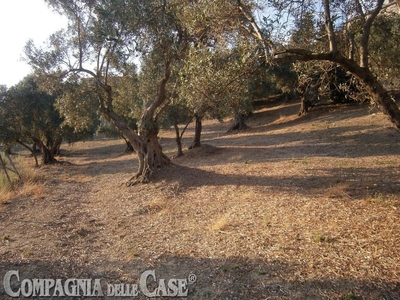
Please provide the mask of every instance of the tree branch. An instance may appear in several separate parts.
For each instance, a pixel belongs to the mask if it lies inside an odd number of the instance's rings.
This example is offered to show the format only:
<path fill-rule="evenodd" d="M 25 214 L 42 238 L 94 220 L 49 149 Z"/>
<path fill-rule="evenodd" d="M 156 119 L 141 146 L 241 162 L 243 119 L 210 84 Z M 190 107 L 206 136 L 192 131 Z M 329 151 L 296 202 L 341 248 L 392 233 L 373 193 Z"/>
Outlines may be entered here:
<path fill-rule="evenodd" d="M 325 23 L 325 27 L 327 32 L 329 43 L 330 51 L 333 52 L 337 52 L 337 46 L 335 34 L 332 20 L 331 16 L 330 5 L 330 1 L 328 0 L 324 0 L 324 7 Z"/>
<path fill-rule="evenodd" d="M 243 16 L 249 23 L 252 29 L 251 29 L 246 26 L 242 25 L 244 28 L 261 42 L 264 48 L 264 54 L 267 61 L 268 57 L 272 57 L 274 56 L 275 48 L 274 44 L 270 41 L 265 38 L 261 30 L 252 15 L 246 11 L 242 4 L 240 0 L 237 0 L 237 3 L 239 11 L 241 12 Z"/>
<path fill-rule="evenodd" d="M 360 45 L 360 66 L 364 68 L 368 68 L 369 66 L 369 54 L 368 47 L 370 35 L 371 27 L 374 21 L 380 12 L 382 8 L 384 1 L 385 0 L 377 0 L 377 5 L 375 9 L 368 16 L 363 26 L 363 32 Z"/>
<path fill-rule="evenodd" d="M 171 63 L 170 59 L 165 62 L 165 69 L 164 76 L 161 80 L 159 84 L 159 88 L 157 100 L 150 105 L 147 109 L 145 113 L 148 117 L 152 117 L 153 116 L 156 109 L 165 101 L 166 97 L 166 86 L 170 76 L 171 72 L 171 68 L 170 67 Z"/>

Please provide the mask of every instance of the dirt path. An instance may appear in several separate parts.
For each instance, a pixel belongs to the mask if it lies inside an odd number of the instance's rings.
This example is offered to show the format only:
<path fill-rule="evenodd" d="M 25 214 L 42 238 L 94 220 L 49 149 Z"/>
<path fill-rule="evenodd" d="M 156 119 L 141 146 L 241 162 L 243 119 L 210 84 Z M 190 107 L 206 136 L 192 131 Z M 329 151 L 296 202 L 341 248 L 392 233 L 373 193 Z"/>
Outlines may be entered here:
<path fill-rule="evenodd" d="M 1 206 L 0 225 L 0 270 L 19 270 L 22 278 L 100 278 L 105 292 L 109 283 L 137 283 L 143 271 L 155 269 L 158 278 L 187 278 L 192 274 L 196 274 L 196 282 L 188 286 L 188 299 L 400 299 L 400 289 L 400 233 L 399 217 L 400 213 L 400 136 L 389 125 L 382 115 L 363 107 L 333 108 L 315 111 L 304 118 L 295 117 L 296 105 L 286 104 L 261 110 L 249 120 L 250 129 L 236 134 L 224 134 L 228 124 L 208 122 L 204 125 L 203 148 L 187 152 L 184 157 L 174 160 L 176 165 L 159 171 L 152 183 L 128 188 L 123 185 L 136 170 L 135 156 L 119 156 L 124 147 L 123 141 L 101 140 L 66 146 L 64 159 L 74 164 L 44 168 L 40 171 L 50 176 L 45 182 L 45 191 L 40 198 L 18 197 Z M 164 131 L 161 139 L 167 154 L 174 155 L 173 132 Z M 190 145 L 192 127 L 183 143 Z M 0 299 L 6 299 L 3 287 L 0 283 Z M 145 298 L 142 293 L 137 299 Z"/>

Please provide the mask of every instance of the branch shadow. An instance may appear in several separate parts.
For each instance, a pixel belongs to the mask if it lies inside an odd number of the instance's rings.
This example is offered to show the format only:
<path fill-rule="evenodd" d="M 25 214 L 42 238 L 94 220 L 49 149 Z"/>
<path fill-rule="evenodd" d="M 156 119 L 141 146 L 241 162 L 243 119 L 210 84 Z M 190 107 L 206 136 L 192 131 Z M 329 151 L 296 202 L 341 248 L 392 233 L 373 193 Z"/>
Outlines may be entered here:
<path fill-rule="evenodd" d="M 154 182 L 179 183 L 179 187 L 183 191 L 204 186 L 236 186 L 261 187 L 265 189 L 278 189 L 282 192 L 295 192 L 312 197 L 323 194 L 328 189 L 338 185 L 346 185 L 346 191 L 349 197 L 355 199 L 371 196 L 371 193 L 385 195 L 398 195 L 400 188 L 399 172 L 396 168 L 389 166 L 367 168 L 363 167 L 339 168 L 305 169 L 306 173 L 301 176 L 267 176 L 267 169 L 262 175 L 247 175 L 246 172 L 234 174 L 221 174 L 211 171 L 179 165 L 176 165 L 159 170 L 155 175 Z"/>
<path fill-rule="evenodd" d="M 375 156 L 400 155 L 400 136 L 393 128 L 376 128 L 373 126 L 345 126 L 347 127 L 319 129 L 308 131 L 305 133 L 294 132 L 274 133 L 267 133 L 263 132 L 258 135 L 253 134 L 249 136 L 245 135 L 232 135 L 226 138 L 215 139 L 207 141 L 211 146 L 216 147 L 215 156 L 207 155 L 208 160 L 202 159 L 195 162 L 202 166 L 209 166 L 221 164 L 228 162 L 240 161 L 252 160 L 254 162 L 261 162 L 285 160 L 294 158 L 317 157 L 356 158 Z M 184 164 L 191 164 L 190 160 L 184 157 L 177 159 Z M 189 150 L 184 154 L 190 154 Z"/>

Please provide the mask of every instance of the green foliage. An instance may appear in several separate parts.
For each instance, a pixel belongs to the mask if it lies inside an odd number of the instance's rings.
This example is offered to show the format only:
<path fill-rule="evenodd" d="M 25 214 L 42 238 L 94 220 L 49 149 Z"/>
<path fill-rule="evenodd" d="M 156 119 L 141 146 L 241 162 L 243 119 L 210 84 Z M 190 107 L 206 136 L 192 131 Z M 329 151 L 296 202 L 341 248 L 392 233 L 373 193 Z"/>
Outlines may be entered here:
<path fill-rule="evenodd" d="M 354 101 L 364 101 L 368 97 L 363 88 L 355 78 L 341 67 L 336 64 L 328 62 L 310 62 L 306 63 L 296 63 L 294 68 L 298 74 L 297 93 L 305 97 L 310 100 L 312 105 L 316 105 L 320 102 L 346 103 Z"/>
<path fill-rule="evenodd" d="M 136 93 L 135 98 L 138 100 L 137 105 L 138 109 L 135 111 L 137 112 L 136 117 L 139 118 L 142 113 L 143 109 L 148 107 L 157 100 L 158 96 L 159 88 L 157 84 L 155 84 L 155 80 L 160 80 L 162 77 L 165 70 L 162 53 L 159 49 L 154 49 L 149 53 L 142 56 L 141 61 L 141 71 L 138 75 L 138 81 Z"/>
<path fill-rule="evenodd" d="M 260 99 L 264 99 L 272 96 L 285 93 L 289 94 L 293 94 L 297 81 L 297 74 L 295 71 L 292 63 L 285 63 L 278 65 L 265 65 L 265 59 L 261 56 L 256 57 L 248 78 L 249 86 L 249 90 L 248 90 L 252 103 Z"/>
<path fill-rule="evenodd" d="M 51 143 L 54 139 L 62 133 L 60 127 L 62 120 L 60 116 L 54 107 L 55 97 L 39 90 L 37 84 L 32 76 L 28 76 L 15 86 L 10 88 L 2 98 L 0 111 L 2 120 L 1 125 L 3 130 L 0 136 L 0 141 L 6 144 L 14 142 L 23 142 L 30 143 L 36 138 L 43 141 L 47 145 Z"/>
<path fill-rule="evenodd" d="M 397 12 L 392 14 L 388 13 L 379 16 L 373 26 L 372 29 L 370 41 L 370 54 L 373 59 L 371 61 L 371 67 L 378 76 L 379 79 L 382 80 L 389 89 L 400 89 L 400 59 L 398 51 L 400 48 L 400 16 Z"/>
<path fill-rule="evenodd" d="M 253 45 L 242 39 L 238 36 L 233 37 L 229 36 L 221 39 L 214 47 L 192 47 L 190 48 L 184 65 L 180 73 L 180 82 L 178 94 L 181 101 L 185 101 L 190 110 L 202 116 L 207 114 L 215 118 L 222 118 L 226 116 L 239 113 L 246 114 L 251 110 L 250 80 L 255 63 L 254 58 L 255 51 Z"/>
<path fill-rule="evenodd" d="M 114 91 L 113 106 L 114 110 L 120 115 L 124 117 L 126 121 L 131 128 L 136 129 L 137 127 L 137 123 L 141 116 L 143 111 L 143 100 L 138 92 L 139 86 L 139 80 L 135 65 L 131 65 L 129 72 L 121 76 L 111 78 L 114 86 Z"/>
<path fill-rule="evenodd" d="M 7 90 L 6 86 L 1 86 L 0 97 L 0 142 L 4 144 L 4 145 L 8 145 L 12 144 L 13 140 L 11 130 L 11 126 L 10 122 L 11 118 L 9 116 L 9 112 L 7 108 Z"/>
<path fill-rule="evenodd" d="M 295 62 L 297 57 L 302 61 L 312 61 L 315 66 L 298 74 L 310 78 L 306 81 L 313 81 L 310 87 L 320 94 L 320 99 L 329 99 L 335 102 L 363 101 L 378 97 L 372 93 L 368 95 L 366 86 L 369 91 L 374 88 L 367 81 L 360 84 L 364 77 L 360 68 L 372 73 L 386 89 L 400 89 L 399 68 L 400 61 L 397 51 L 400 45 L 400 18 L 398 12 L 391 11 L 385 7 L 381 10 L 380 1 L 323 1 L 322 5 L 317 1 L 307 0 L 305 1 L 267 1 L 259 12 L 265 15 L 263 23 L 256 21 L 256 23 L 267 24 L 267 31 L 263 30 L 264 35 L 260 37 L 251 25 L 251 20 L 247 17 L 247 27 L 253 36 L 264 42 L 262 46 L 281 54 L 278 60 L 285 56 Z M 340 63 L 345 70 L 338 67 L 338 65 L 330 66 L 322 61 L 334 61 Z M 343 58 L 339 61 L 328 56 L 333 50 L 332 56 L 337 56 Z M 267 56 L 265 60 L 276 60 L 274 56 Z M 320 79 L 314 78 L 318 72 Z M 304 77 L 298 80 L 304 82 Z M 328 13 L 330 18 L 325 19 Z M 309 56 L 313 52 L 314 57 Z M 324 57 L 323 53 L 328 55 Z"/>
<path fill-rule="evenodd" d="M 315 38 L 320 34 L 318 31 L 317 21 L 315 15 L 315 10 L 314 6 L 303 7 L 305 11 L 298 15 L 295 15 L 294 28 L 291 34 L 291 40 L 290 44 L 297 48 L 302 47 L 310 48 L 314 48 L 318 42 Z"/>
<path fill-rule="evenodd" d="M 62 94 L 59 89 L 54 94 L 50 94 L 40 89 L 37 83 L 36 78 L 31 75 L 25 78 L 18 84 L 5 91 L 2 95 L 0 103 L 0 142 L 7 145 L 18 143 L 26 146 L 36 143 L 39 147 L 43 146 L 56 153 L 62 140 L 66 140 L 69 142 L 77 141 L 93 134 L 94 129 L 97 125 L 92 123 L 93 114 L 97 111 L 86 107 L 82 104 L 87 102 L 76 101 L 77 98 L 83 98 L 87 99 L 86 94 L 82 94 L 78 87 L 70 84 L 64 84 Z M 64 114 L 68 109 L 76 113 L 68 118 L 64 118 L 60 113 Z M 68 106 L 78 105 L 72 109 Z M 84 123 L 88 118 L 90 121 Z"/>
<path fill-rule="evenodd" d="M 28 60 L 38 73 L 45 77 L 44 83 L 53 77 L 75 83 L 69 92 L 65 92 L 57 105 L 66 119 L 64 123 L 77 129 L 87 129 L 95 118 L 94 114 L 98 109 L 109 118 L 111 111 L 136 127 L 136 121 L 140 119 L 147 108 L 157 102 L 157 109 L 151 111 L 157 114 L 162 110 L 159 102 L 159 84 L 166 71 L 166 65 L 173 68 L 172 64 L 180 60 L 185 51 L 185 34 L 176 18 L 176 12 L 185 7 L 186 1 L 160 1 L 126 0 L 112 1 L 102 0 L 84 1 L 74 0 L 70 1 L 50 0 L 48 2 L 54 9 L 70 18 L 68 31 L 54 34 L 49 40 L 49 44 L 43 49 L 38 48 L 31 42 L 26 45 L 25 52 Z M 141 71 L 138 77 L 136 65 L 141 58 Z M 47 89 L 55 85 L 47 84 Z"/>
<path fill-rule="evenodd" d="M 187 112 L 176 112 L 183 107 L 189 110 L 191 115 L 219 118 L 251 112 L 253 100 L 279 93 L 291 93 L 298 80 L 317 91 L 319 95 L 335 102 L 349 101 L 360 88 L 354 89 L 354 79 L 342 69 L 331 63 L 315 63 L 295 66 L 299 79 L 289 63 L 278 66 L 267 66 L 264 60 L 262 37 L 251 28 L 251 18 L 244 22 L 245 16 L 239 12 L 238 3 L 251 14 L 256 9 L 269 7 L 271 15 L 262 19 L 261 35 L 271 40 L 277 51 L 292 48 L 306 49 L 316 53 L 327 52 L 329 48 L 324 15 L 317 1 L 265 1 L 262 8 L 257 1 L 237 1 L 223 0 L 215 2 L 203 0 L 196 1 L 180 0 L 163 1 L 125 0 L 110 1 L 106 0 L 47 0 L 53 8 L 69 17 L 70 25 L 67 30 L 53 34 L 46 49 L 36 48 L 31 41 L 26 46 L 26 56 L 39 74 L 63 75 L 63 83 L 69 82 L 57 101 L 57 107 L 64 118 L 63 125 L 77 131 L 91 131 L 100 123 L 97 113 L 98 109 L 106 114 L 113 110 L 125 122 L 134 128 L 147 124 L 156 128 L 162 120 L 163 126 L 183 121 Z M 379 76 L 390 81 L 398 70 L 396 51 L 399 42 L 400 22 L 393 15 L 377 18 L 371 37 L 371 55 L 374 55 Z M 344 26 L 350 18 L 355 20 L 349 33 L 354 34 L 356 43 L 360 41 L 360 23 L 355 17 L 359 12 L 347 2 L 330 1 L 331 14 L 341 52 L 349 52 Z M 103 121 L 101 130 L 112 132 L 109 123 Z M 49 89 L 56 86 L 47 79 L 42 82 Z M 396 62 L 390 65 L 383 59 L 385 55 Z M 165 91 L 159 88 L 164 79 L 168 81 Z M 367 1 L 363 10 L 372 9 L 372 2 Z M 162 119 L 156 116 L 163 111 L 164 115 Z M 178 105 L 170 109 L 166 107 L 171 104 Z M 140 59 L 140 70 L 135 66 Z M 383 43 L 388 38 L 391 43 Z M 149 111 L 152 116 L 145 116 Z"/>
<path fill-rule="evenodd" d="M 161 127 L 168 128 L 173 125 L 186 124 L 192 120 L 193 118 L 192 112 L 188 108 L 181 104 L 170 104 L 165 110 L 162 115 L 160 122 Z"/>
<path fill-rule="evenodd" d="M 400 14 L 388 11 L 382 11 L 373 22 L 369 36 L 368 43 L 368 47 L 369 67 L 383 84 L 388 89 L 400 89 L 400 79 L 398 75 L 400 68 L 400 59 L 396 50 L 400 47 Z M 337 36 L 340 38 L 339 42 L 342 50 L 351 52 L 351 40 L 356 47 L 352 54 L 355 61 L 360 61 L 360 54 L 357 47 L 362 42 L 363 36 L 363 27 L 364 23 L 363 18 L 359 17 L 349 22 L 347 30 Z M 349 41 L 349 35 L 351 38 Z"/>
<path fill-rule="evenodd" d="M 359 298 L 351 292 L 347 292 L 345 295 L 345 299 L 348 300 L 355 300 Z"/>
<path fill-rule="evenodd" d="M 99 118 L 97 113 L 99 105 L 97 90 L 95 88 L 88 80 L 83 80 L 79 83 L 67 82 L 61 85 L 59 92 L 60 96 L 56 99 L 55 106 L 64 119 L 62 125 L 63 128 L 67 130 L 71 128 L 75 134 L 84 133 L 94 133 L 99 124 Z"/>
<path fill-rule="evenodd" d="M 337 66 L 330 70 L 328 74 L 329 86 L 329 98 L 332 102 L 337 103 L 346 103 L 350 102 L 354 100 L 353 95 L 357 91 L 354 85 L 354 80 L 352 76 L 342 68 Z"/>

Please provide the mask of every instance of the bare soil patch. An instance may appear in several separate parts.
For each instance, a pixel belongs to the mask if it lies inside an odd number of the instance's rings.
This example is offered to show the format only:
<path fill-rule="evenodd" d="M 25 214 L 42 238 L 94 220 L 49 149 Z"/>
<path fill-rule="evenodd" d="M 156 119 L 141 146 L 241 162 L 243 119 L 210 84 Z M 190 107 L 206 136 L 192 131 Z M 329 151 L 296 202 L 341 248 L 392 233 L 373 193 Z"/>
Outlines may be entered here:
<path fill-rule="evenodd" d="M 287 103 L 260 110 L 248 120 L 249 130 L 226 134 L 229 124 L 207 121 L 203 127 L 203 147 L 185 152 L 184 156 L 173 160 L 175 165 L 158 171 L 152 183 L 127 188 L 124 184 L 136 170 L 136 155 L 120 155 L 124 149 L 124 140 L 97 140 L 64 146 L 62 159 L 72 164 L 44 167 L 40 171 L 45 177 L 41 197 L 18 196 L 0 206 L 0 278 L 9 270 L 19 270 L 21 278 L 100 278 L 103 283 L 136 283 L 145 270 L 155 270 L 158 278 L 187 278 L 191 273 L 196 275 L 197 281 L 188 287 L 188 299 L 400 299 L 400 136 L 381 113 L 364 106 L 332 107 L 318 108 L 304 117 L 297 117 L 298 104 Z M 166 130 L 161 133 L 161 141 L 167 154 L 175 155 L 174 132 Z M 194 128 L 190 127 L 183 142 L 186 148 L 191 144 Z M 0 282 L 0 299 L 8 299 L 3 286 Z"/>

